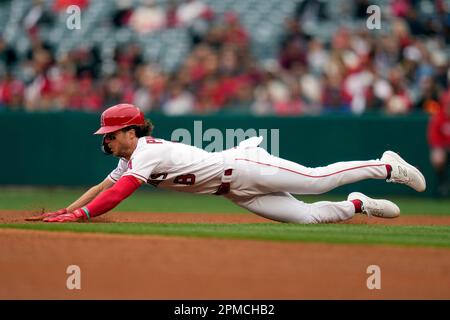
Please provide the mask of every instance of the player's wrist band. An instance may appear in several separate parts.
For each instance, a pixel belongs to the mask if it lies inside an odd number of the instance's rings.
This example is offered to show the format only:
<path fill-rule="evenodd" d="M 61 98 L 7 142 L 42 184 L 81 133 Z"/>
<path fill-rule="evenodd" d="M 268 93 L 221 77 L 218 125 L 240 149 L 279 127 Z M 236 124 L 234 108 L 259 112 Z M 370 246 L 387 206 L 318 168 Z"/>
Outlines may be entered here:
<path fill-rule="evenodd" d="M 85 207 L 83 207 L 81 208 L 87 217 L 88 219 L 88 221 L 90 221 L 90 217 L 89 210 Z"/>

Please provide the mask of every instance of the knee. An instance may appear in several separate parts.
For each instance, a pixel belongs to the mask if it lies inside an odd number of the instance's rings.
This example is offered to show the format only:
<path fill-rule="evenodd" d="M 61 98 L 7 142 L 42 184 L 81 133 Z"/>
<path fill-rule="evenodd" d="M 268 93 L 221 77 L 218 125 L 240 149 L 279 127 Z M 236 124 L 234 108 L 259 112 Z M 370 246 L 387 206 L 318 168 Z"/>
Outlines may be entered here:
<path fill-rule="evenodd" d="M 302 215 L 298 217 L 298 221 L 297 221 L 294 223 L 301 224 L 318 224 L 319 222 L 317 218 L 315 216 L 311 215 Z"/>

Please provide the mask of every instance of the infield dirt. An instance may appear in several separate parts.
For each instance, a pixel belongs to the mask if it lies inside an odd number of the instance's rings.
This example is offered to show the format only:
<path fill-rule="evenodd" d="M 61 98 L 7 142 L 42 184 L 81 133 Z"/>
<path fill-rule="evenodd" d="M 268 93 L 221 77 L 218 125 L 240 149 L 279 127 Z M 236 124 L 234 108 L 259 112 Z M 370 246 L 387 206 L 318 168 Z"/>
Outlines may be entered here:
<path fill-rule="evenodd" d="M 179 237 L 137 236 L 60 232 L 53 232 L 0 229 L 0 299 L 450 299 L 450 249 L 441 248 L 361 245 L 344 245 L 288 243 L 269 241 L 183 238 Z M 166 222 L 203 223 L 244 223 L 267 222 L 267 220 L 251 215 L 152 214 L 110 213 L 102 218 L 104 222 Z M 449 224 L 449 217 L 415 217 L 411 216 L 387 221 L 391 224 Z M 81 270 L 81 290 L 69 290 L 66 286 L 68 275 L 65 270 L 71 265 L 78 265 Z M 367 289 L 367 268 L 371 265 L 378 265 L 381 269 L 381 290 L 371 290 Z M 9 213 L 1 212 L 1 223 L 22 221 L 29 213 Z M 361 221 L 353 219 L 351 223 L 377 223 L 385 220 L 360 217 Z"/>
<path fill-rule="evenodd" d="M 152 223 L 278 223 L 261 217 L 254 214 L 216 214 L 194 213 L 157 213 L 135 212 L 111 212 L 92 220 L 92 222 L 100 222 L 104 223 L 121 222 Z M 358 214 L 351 219 L 342 223 L 351 224 L 365 224 L 388 225 L 450 225 L 450 216 L 437 216 L 425 215 L 403 216 L 393 219 L 389 219 L 369 218 L 366 216 Z M 0 210 L 0 223 L 33 223 L 24 221 L 25 218 L 35 215 L 29 211 L 4 211 Z"/>

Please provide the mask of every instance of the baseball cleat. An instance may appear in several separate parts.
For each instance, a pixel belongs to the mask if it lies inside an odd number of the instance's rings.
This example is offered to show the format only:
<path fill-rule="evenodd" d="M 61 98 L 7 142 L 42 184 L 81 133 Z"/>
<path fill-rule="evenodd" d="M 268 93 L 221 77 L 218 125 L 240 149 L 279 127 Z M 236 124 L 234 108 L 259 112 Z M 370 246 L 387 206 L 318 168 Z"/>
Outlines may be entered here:
<path fill-rule="evenodd" d="M 374 216 L 382 218 L 397 218 L 400 214 L 400 210 L 398 206 L 394 203 L 388 200 L 382 199 L 373 199 L 361 193 L 357 192 L 354 192 L 348 195 L 347 201 L 356 200 L 360 200 L 362 203 L 362 212 L 368 216 Z"/>
<path fill-rule="evenodd" d="M 385 180 L 389 182 L 404 184 L 410 187 L 419 192 L 423 192 L 426 188 L 426 182 L 425 178 L 421 172 L 415 167 L 409 164 L 396 153 L 391 151 L 386 151 L 380 160 L 386 164 L 389 164 L 392 168 L 390 179 Z"/>

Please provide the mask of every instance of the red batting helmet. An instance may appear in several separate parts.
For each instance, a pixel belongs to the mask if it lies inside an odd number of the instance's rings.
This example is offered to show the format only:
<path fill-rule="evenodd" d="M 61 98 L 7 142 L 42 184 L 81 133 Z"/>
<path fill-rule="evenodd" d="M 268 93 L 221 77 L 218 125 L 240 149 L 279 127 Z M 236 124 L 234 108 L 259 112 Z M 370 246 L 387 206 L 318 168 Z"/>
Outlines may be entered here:
<path fill-rule="evenodd" d="M 93 134 L 104 134 L 113 132 L 124 128 L 133 125 L 145 125 L 145 120 L 143 112 L 137 107 L 131 104 L 118 104 L 107 109 L 102 113 L 101 118 L 101 128 Z"/>

